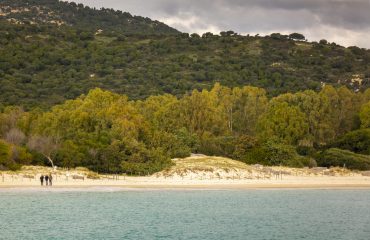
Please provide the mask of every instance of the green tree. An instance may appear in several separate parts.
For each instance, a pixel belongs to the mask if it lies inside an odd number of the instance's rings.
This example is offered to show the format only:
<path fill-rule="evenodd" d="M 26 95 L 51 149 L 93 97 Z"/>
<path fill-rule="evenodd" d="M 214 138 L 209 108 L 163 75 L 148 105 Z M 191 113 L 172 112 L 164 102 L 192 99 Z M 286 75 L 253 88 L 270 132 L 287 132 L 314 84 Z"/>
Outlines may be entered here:
<path fill-rule="evenodd" d="M 364 128 L 369 128 L 370 126 L 370 101 L 368 102 L 362 106 L 359 116 L 360 116 L 361 123 L 361 127 Z"/>
<path fill-rule="evenodd" d="M 242 134 L 254 136 L 256 133 L 256 128 L 257 122 L 261 115 L 265 113 L 266 109 L 267 109 L 268 101 L 265 90 L 258 88 L 248 86 L 241 88 L 234 88 L 233 93 L 235 100 L 234 123 L 234 128 L 238 134 Z"/>
<path fill-rule="evenodd" d="M 287 103 L 271 102 L 269 107 L 266 113 L 262 115 L 258 123 L 258 129 L 257 129 L 259 137 L 263 139 L 276 139 L 286 144 L 291 145 L 296 145 L 299 140 L 303 139 L 307 136 L 309 128 L 307 120 L 305 117 L 304 113 L 302 113 L 298 107 L 290 106 Z"/>

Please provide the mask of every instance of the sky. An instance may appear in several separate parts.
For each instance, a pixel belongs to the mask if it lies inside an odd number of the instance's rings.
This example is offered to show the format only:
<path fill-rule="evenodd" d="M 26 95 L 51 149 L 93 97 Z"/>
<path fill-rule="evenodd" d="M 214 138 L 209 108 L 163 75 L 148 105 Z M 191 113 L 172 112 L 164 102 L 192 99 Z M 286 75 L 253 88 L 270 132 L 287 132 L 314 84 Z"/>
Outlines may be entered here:
<path fill-rule="evenodd" d="M 264 35 L 276 32 L 287 34 L 294 32 L 302 33 L 310 41 L 317 41 L 324 39 L 345 46 L 357 46 L 370 49 L 370 0 L 72 0 L 76 2 L 98 8 L 105 7 L 123 11 L 161 21 L 183 32 L 203 34 L 201 33 L 208 32 L 218 33 L 222 31 L 231 30 L 244 35 L 248 34 L 253 35 L 257 34 Z"/>

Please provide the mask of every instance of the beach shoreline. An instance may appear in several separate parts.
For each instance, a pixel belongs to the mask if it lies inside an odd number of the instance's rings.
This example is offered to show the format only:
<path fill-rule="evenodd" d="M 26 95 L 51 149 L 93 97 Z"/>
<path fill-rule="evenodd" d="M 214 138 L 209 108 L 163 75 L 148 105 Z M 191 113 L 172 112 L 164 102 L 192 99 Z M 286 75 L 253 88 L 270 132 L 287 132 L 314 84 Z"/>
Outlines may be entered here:
<path fill-rule="evenodd" d="M 151 177 L 127 177 L 123 180 L 70 180 L 68 181 L 64 180 L 54 181 L 53 186 L 41 186 L 39 181 L 35 180 L 30 181 L 24 180 L 14 180 L 10 182 L 0 182 L 0 189 L 43 189 L 47 190 L 54 189 L 86 189 L 103 188 L 110 189 L 114 188 L 119 189 L 136 189 L 140 190 L 151 189 L 160 189 L 167 190 L 176 189 L 213 190 L 233 190 L 266 189 L 370 189 L 370 177 L 355 176 L 353 177 L 304 177 L 288 176 L 281 179 L 237 180 L 208 180 L 170 179 Z"/>
<path fill-rule="evenodd" d="M 38 190 L 50 190 L 57 189 L 61 190 L 66 189 L 76 189 L 93 190 L 97 188 L 99 189 L 120 190 L 124 191 L 127 190 L 206 190 L 204 191 L 211 190 L 267 190 L 282 189 L 287 190 L 291 189 L 306 190 L 336 190 L 334 189 L 343 190 L 362 190 L 370 190 L 370 185 L 354 185 L 348 184 L 350 185 L 221 185 L 189 185 L 185 186 L 169 185 L 153 185 L 149 186 L 123 185 L 122 186 L 112 185 L 100 186 L 102 185 L 90 186 L 83 185 L 63 186 L 55 186 L 51 188 L 37 188 L 34 186 L 18 186 L 8 185 L 0 186 L 0 190 L 8 190 L 12 189 L 16 190 L 18 189 L 25 190 L 29 189 Z"/>
<path fill-rule="evenodd" d="M 353 171 L 341 168 L 315 168 L 309 169 L 302 168 L 272 167 L 257 165 L 247 165 L 244 163 L 225 158 L 202 156 L 174 160 L 175 165 L 168 169 L 151 175 L 143 176 L 113 175 L 92 172 L 85 168 L 65 169 L 52 169 L 47 167 L 33 166 L 24 166 L 20 171 L 14 172 L 0 172 L 0 189 L 86 189 L 103 188 L 108 190 L 113 188 L 126 189 L 139 189 L 143 190 L 148 189 L 166 189 L 224 190 L 273 189 L 370 189 L 370 174 L 365 172 Z M 46 186 L 46 179 L 42 178 L 47 175 L 52 177 L 52 186 Z M 41 180 L 43 181 L 44 186 L 41 186 Z"/>

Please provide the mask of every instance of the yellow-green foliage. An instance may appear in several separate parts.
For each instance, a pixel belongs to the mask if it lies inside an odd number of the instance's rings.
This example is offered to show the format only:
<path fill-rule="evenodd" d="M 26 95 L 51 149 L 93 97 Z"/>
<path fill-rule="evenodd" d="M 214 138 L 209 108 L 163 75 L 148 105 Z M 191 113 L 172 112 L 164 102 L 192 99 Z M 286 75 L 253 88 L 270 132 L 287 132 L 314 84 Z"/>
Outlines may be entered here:
<path fill-rule="evenodd" d="M 368 102 L 364 105 L 362 106 L 360 114 L 361 124 L 362 128 L 369 128 L 370 126 L 370 101 Z"/>
<path fill-rule="evenodd" d="M 5 143 L 6 142 L 0 140 L 0 168 L 7 168 L 9 166 L 10 162 L 10 160 L 11 154 L 9 145 Z"/>
<path fill-rule="evenodd" d="M 289 145 L 293 145 L 297 144 L 299 140 L 303 139 L 308 133 L 308 128 L 309 126 L 307 120 L 303 114 L 298 107 L 294 106 L 290 106 L 286 103 L 272 103 L 270 107 L 267 111 L 261 118 L 258 125 L 259 131 L 259 136 L 263 139 L 267 140 L 271 138 L 276 138 L 284 143 Z"/>
<path fill-rule="evenodd" d="M 32 154 L 28 153 L 26 149 L 18 146 L 16 146 L 9 144 L 2 140 L 0 140 L 0 169 L 7 170 L 16 170 L 20 168 L 22 164 L 28 164 L 30 163 L 32 159 Z"/>
<path fill-rule="evenodd" d="M 356 94 L 344 87 L 338 88 L 326 86 L 320 92 L 308 91 L 284 94 L 269 100 L 264 89 L 249 86 L 229 88 L 216 83 L 211 90 L 195 90 L 185 96 L 177 98 L 171 95 L 154 96 L 138 101 L 129 101 L 127 97 L 97 88 L 74 100 L 70 100 L 45 112 L 39 111 L 24 112 L 19 108 L 8 108 L 0 114 L 1 131 L 0 137 L 12 143 L 11 160 L 18 164 L 30 163 L 30 157 L 24 146 L 34 150 L 34 163 L 39 164 L 53 161 L 56 165 L 70 168 L 82 166 L 98 172 L 119 173 L 125 172 L 138 174 L 153 173 L 171 165 L 171 158 L 190 156 L 191 152 L 230 157 L 250 163 L 261 163 L 271 165 L 280 165 L 297 166 L 312 165 L 309 160 L 300 158 L 295 149 L 307 148 L 315 151 L 314 147 L 328 145 L 341 136 L 359 127 L 358 115 L 363 104 L 360 116 L 364 127 L 366 127 L 366 112 L 369 92 Z M 27 143 L 19 143 L 20 147 L 13 143 L 14 138 L 8 136 L 21 131 L 27 135 Z M 36 139 L 41 139 L 43 149 L 35 147 Z M 47 142 L 51 146 L 45 148 Z"/>

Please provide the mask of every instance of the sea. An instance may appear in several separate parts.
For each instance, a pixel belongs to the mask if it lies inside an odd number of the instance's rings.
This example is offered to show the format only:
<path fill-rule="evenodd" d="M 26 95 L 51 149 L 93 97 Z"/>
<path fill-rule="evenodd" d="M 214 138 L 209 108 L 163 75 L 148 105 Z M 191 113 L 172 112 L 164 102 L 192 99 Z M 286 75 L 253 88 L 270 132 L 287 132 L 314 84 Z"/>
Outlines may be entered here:
<path fill-rule="evenodd" d="M 216 240 L 220 239 L 293 240 L 299 239 L 326 240 L 370 240 L 370 190 L 313 190 L 281 189 L 267 190 L 180 190 L 101 188 L 90 189 L 0 189 L 0 239 L 8 240 L 15 239 L 69 239 L 136 239 L 140 240 L 153 239 L 183 239 Z"/>

